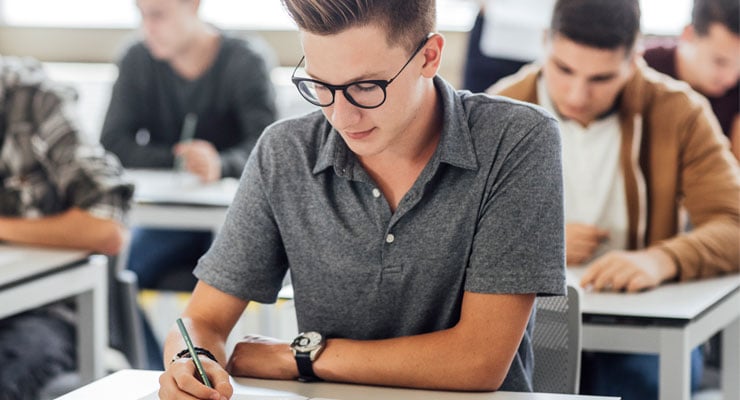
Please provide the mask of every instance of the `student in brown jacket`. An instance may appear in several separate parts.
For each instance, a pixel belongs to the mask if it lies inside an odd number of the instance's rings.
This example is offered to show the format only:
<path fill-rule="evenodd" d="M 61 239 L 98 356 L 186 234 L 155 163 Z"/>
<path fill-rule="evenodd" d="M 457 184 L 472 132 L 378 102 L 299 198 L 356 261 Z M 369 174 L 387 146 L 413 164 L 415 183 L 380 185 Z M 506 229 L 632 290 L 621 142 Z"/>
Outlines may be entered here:
<path fill-rule="evenodd" d="M 724 136 L 706 100 L 684 83 L 670 79 L 645 66 L 634 47 L 639 28 L 640 11 L 637 0 L 559 0 L 555 7 L 542 66 L 529 66 L 493 87 L 490 92 L 541 105 L 559 118 L 563 145 L 566 233 L 566 256 L 568 265 L 589 265 L 580 284 L 598 290 L 646 290 L 666 281 L 696 279 L 739 271 L 740 220 L 740 173 Z M 584 371 L 594 373 L 582 379 L 587 393 L 621 395 L 626 399 L 648 399 L 657 397 L 657 357 L 642 355 L 600 355 L 597 363 L 584 356 Z M 695 228 L 690 232 L 681 232 L 685 224 L 685 208 Z"/>

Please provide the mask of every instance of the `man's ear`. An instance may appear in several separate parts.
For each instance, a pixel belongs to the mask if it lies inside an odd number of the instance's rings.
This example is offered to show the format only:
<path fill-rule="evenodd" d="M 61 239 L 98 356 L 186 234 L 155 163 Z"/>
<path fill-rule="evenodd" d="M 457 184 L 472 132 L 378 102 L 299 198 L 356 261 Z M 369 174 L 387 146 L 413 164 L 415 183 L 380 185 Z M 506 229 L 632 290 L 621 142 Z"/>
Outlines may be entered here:
<path fill-rule="evenodd" d="M 638 62 L 642 57 L 642 52 L 636 44 L 635 47 L 630 53 L 628 63 L 628 79 L 632 77 L 638 68 Z"/>
<path fill-rule="evenodd" d="M 429 39 L 422 50 L 422 53 L 425 59 L 425 63 L 422 67 L 422 75 L 428 78 L 434 77 L 437 73 L 440 67 L 442 51 L 445 41 L 443 36 L 439 33 L 434 33 Z"/>
<path fill-rule="evenodd" d="M 689 42 L 693 42 L 696 37 L 696 31 L 693 25 L 689 24 L 690 25 L 685 26 L 680 36 L 680 40 L 683 41 Z"/>
<path fill-rule="evenodd" d="M 194 14 L 197 14 L 200 6 L 200 0 L 190 0 L 191 2 L 191 9 Z"/>

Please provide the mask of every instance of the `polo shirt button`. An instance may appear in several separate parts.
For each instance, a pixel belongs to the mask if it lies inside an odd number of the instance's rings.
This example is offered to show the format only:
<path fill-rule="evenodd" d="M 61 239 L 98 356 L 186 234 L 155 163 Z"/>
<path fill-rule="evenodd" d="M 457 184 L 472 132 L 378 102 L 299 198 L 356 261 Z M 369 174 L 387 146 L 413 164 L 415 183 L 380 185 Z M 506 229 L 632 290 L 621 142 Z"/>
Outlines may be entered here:
<path fill-rule="evenodd" d="M 393 234 L 388 234 L 386 237 L 386 242 L 389 243 L 389 244 L 394 242 L 395 238 Z"/>
<path fill-rule="evenodd" d="M 374 188 L 373 187 L 372 194 L 375 198 L 379 198 L 381 194 L 379 190 L 380 189 Z"/>

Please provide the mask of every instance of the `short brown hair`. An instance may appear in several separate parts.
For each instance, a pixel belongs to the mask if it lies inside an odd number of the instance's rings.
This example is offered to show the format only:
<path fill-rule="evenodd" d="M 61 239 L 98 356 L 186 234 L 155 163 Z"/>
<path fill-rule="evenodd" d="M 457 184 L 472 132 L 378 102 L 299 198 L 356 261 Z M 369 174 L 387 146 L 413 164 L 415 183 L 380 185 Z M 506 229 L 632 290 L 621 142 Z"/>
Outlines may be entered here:
<path fill-rule="evenodd" d="M 736 35 L 740 34 L 740 5 L 737 0 L 695 0 L 692 13 L 692 24 L 699 35 L 704 36 L 708 34 L 711 23 L 718 23 L 724 26 Z"/>
<path fill-rule="evenodd" d="M 389 45 L 400 45 L 406 48 L 409 52 L 413 51 L 427 34 L 435 30 L 436 18 L 436 0 L 281 0 L 286 10 L 301 30 L 315 34 L 328 35 L 339 33 L 349 28 L 370 25 L 375 25 L 383 29 L 386 33 L 386 40 Z"/>
<path fill-rule="evenodd" d="M 554 7 L 550 28 L 551 34 L 560 34 L 577 43 L 596 48 L 612 50 L 623 47 L 630 53 L 634 46 L 640 30 L 640 22 L 641 14 L 638 0 L 558 0 Z"/>

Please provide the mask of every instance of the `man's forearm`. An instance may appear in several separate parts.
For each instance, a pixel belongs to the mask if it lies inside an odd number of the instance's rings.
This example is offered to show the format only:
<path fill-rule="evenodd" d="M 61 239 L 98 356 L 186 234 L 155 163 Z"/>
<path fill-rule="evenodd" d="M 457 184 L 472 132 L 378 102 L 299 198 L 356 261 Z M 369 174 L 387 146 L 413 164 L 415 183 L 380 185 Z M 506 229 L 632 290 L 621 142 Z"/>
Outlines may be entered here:
<path fill-rule="evenodd" d="M 110 255 L 117 254 L 120 250 L 124 242 L 125 228 L 116 221 L 98 218 L 78 208 L 74 208 L 60 214 L 39 218 L 16 218 L 0 217 L 0 240 L 16 243 L 49 246 L 82 249 Z"/>
<path fill-rule="evenodd" d="M 462 318 L 456 327 L 441 331 L 419 335 L 374 341 L 358 341 L 339 339 L 328 340 L 324 351 L 313 366 L 319 377 L 327 380 L 393 386 L 449 390 L 490 391 L 498 389 L 505 379 L 522 337 L 534 300 L 533 296 L 505 296 L 497 302 L 503 309 L 496 308 L 497 319 L 493 322 L 489 306 L 468 305 L 486 315 L 469 315 Z M 467 302 L 486 304 L 480 299 L 472 299 L 466 292 Z"/>

